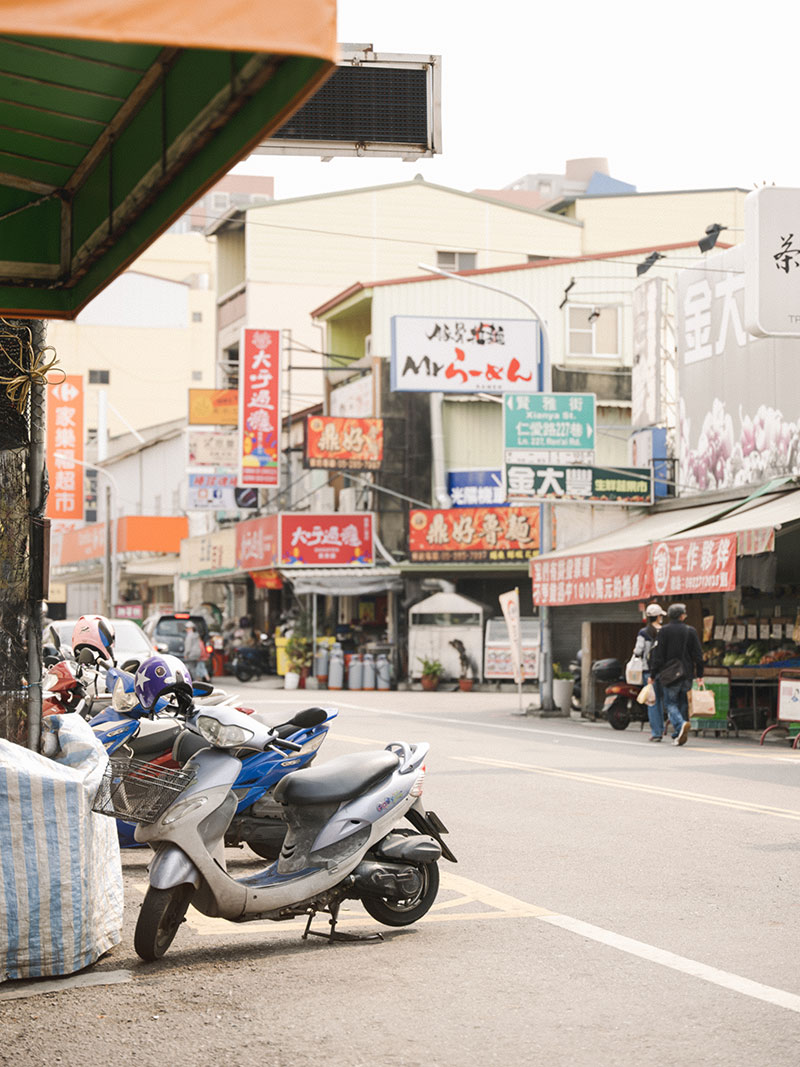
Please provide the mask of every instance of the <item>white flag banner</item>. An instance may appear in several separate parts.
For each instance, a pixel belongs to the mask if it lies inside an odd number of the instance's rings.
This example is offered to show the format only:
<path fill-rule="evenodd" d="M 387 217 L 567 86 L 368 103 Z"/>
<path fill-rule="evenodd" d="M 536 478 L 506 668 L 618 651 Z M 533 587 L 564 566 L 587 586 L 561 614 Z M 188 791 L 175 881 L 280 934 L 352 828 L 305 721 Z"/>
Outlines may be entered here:
<path fill-rule="evenodd" d="M 499 600 L 509 633 L 511 656 L 514 680 L 517 685 L 521 684 L 524 678 L 524 671 L 522 655 L 519 598 L 519 589 L 515 589 L 500 595 Z"/>

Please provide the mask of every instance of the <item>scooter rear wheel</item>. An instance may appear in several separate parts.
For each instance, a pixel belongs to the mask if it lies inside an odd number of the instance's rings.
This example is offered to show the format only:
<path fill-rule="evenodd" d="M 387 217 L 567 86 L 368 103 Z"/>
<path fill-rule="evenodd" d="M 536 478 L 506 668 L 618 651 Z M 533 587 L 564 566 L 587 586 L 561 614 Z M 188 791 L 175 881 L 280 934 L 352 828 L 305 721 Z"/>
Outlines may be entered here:
<path fill-rule="evenodd" d="M 195 889 L 191 884 L 183 884 L 167 889 L 148 888 L 141 908 L 134 935 L 134 949 L 141 959 L 150 962 L 160 959 L 170 946 L 184 918 Z"/>
<path fill-rule="evenodd" d="M 387 926 L 400 927 L 412 924 L 426 914 L 434 902 L 439 889 L 439 871 L 436 862 L 419 866 L 422 876 L 422 887 L 414 897 L 404 900 L 388 900 L 384 898 L 366 895 L 361 898 L 361 902 L 368 913 L 379 922 Z"/>
<path fill-rule="evenodd" d="M 631 718 L 627 702 L 623 698 L 618 698 L 611 706 L 608 710 L 606 715 L 608 723 L 616 730 L 622 730 L 626 729 L 630 722 Z"/>
<path fill-rule="evenodd" d="M 255 672 L 253 668 L 247 663 L 238 659 L 234 666 L 234 672 L 238 681 L 245 683 L 253 678 Z"/>

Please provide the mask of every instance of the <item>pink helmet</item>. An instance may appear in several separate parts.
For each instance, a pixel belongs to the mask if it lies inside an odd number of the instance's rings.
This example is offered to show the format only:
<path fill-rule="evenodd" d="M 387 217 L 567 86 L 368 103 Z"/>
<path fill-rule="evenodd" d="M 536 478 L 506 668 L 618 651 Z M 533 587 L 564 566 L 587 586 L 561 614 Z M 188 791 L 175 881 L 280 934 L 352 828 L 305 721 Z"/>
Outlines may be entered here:
<path fill-rule="evenodd" d="M 77 655 L 83 648 L 88 648 L 96 652 L 104 659 L 114 662 L 113 651 L 113 646 L 115 635 L 114 627 L 108 619 L 100 615 L 84 615 L 79 618 L 74 626 L 71 641 L 73 652 Z"/>

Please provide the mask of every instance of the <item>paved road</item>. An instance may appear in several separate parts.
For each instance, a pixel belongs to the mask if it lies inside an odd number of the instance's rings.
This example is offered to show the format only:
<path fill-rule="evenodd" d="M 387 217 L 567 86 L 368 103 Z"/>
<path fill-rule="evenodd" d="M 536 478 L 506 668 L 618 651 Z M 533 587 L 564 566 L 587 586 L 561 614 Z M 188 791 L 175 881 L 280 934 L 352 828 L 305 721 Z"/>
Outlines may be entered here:
<path fill-rule="evenodd" d="M 144 966 L 132 953 L 132 931 L 146 882 L 146 854 L 125 852 L 126 924 L 123 943 L 86 974 L 59 982 L 55 993 L 34 982 L 0 986 L 0 995 L 29 994 L 0 1004 L 0 1063 L 92 1067 L 102 1064 L 224 1063 L 233 1067 L 331 1065 L 580 1065 L 796 1065 L 800 975 L 795 940 L 800 828 L 799 755 L 780 743 L 763 749 L 748 739 L 692 738 L 684 748 L 649 744 L 637 725 L 617 734 L 603 724 L 516 716 L 516 694 L 336 693 L 340 713 L 319 759 L 403 739 L 432 742 L 424 799 L 448 824 L 459 865 L 442 863 L 442 889 L 436 907 L 424 921 L 404 931 L 387 931 L 384 942 L 334 946 L 301 939 L 302 923 L 232 925 L 193 913 L 160 963 Z M 237 689 L 259 708 L 297 709 L 313 697 L 331 702 L 335 694 L 288 693 L 251 683 Z M 379 928 L 356 903 L 347 911 L 347 928 L 364 934 Z M 237 869 L 251 874 L 261 863 L 247 850 L 228 852 Z"/>

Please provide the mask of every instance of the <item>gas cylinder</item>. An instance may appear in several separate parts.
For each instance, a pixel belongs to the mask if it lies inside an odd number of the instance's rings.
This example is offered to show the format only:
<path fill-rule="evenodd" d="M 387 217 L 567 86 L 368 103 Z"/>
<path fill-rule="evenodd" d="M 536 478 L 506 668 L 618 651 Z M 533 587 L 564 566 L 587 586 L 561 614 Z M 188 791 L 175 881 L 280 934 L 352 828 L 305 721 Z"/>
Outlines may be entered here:
<path fill-rule="evenodd" d="M 374 690 L 376 681 L 376 671 L 374 658 L 371 653 L 366 652 L 363 657 L 362 690 Z"/>
<path fill-rule="evenodd" d="M 331 654 L 328 666 L 328 689 L 335 690 L 340 690 L 343 688 L 344 676 L 344 657 L 341 648 L 334 648 Z"/>
<path fill-rule="evenodd" d="M 382 653 L 377 656 L 376 663 L 377 690 L 389 690 L 391 683 L 391 670 L 389 661 L 386 655 Z"/>
<path fill-rule="evenodd" d="M 359 654 L 355 653 L 350 658 L 347 677 L 347 688 L 351 690 L 361 690 L 363 678 L 363 664 Z"/>
<path fill-rule="evenodd" d="M 317 649 L 315 659 L 315 666 L 314 673 L 319 683 L 323 685 L 327 683 L 329 667 L 329 657 L 328 646 L 323 643 L 317 645 Z"/>

